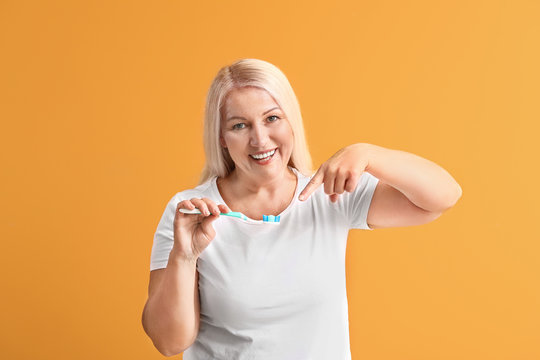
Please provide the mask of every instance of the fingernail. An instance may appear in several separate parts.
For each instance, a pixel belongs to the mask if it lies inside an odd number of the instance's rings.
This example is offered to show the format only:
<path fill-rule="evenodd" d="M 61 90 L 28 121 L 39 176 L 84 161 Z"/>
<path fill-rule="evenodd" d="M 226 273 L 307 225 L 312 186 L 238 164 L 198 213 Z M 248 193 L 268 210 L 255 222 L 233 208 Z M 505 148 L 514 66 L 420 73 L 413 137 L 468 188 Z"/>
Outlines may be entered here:
<path fill-rule="evenodd" d="M 299 200 L 303 201 L 305 198 L 305 196 L 304 195 L 300 195 L 299 198 Z"/>

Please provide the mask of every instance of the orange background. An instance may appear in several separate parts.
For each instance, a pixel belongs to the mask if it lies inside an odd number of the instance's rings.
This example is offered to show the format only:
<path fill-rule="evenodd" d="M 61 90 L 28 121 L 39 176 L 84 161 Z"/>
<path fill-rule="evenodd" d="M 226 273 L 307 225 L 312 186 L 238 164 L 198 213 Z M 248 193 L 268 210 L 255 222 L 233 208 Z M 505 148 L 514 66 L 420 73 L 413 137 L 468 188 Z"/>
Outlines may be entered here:
<path fill-rule="evenodd" d="M 163 359 L 143 330 L 140 317 L 146 300 L 153 233 L 169 199 L 177 192 L 194 186 L 203 166 L 202 119 L 206 91 L 219 68 L 240 58 L 259 58 L 275 64 L 288 76 L 300 102 L 315 168 L 341 148 L 359 141 L 415 153 L 446 168 L 464 191 L 459 203 L 434 222 L 421 226 L 350 232 L 347 255 L 347 271 L 352 359 L 387 360 L 540 359 L 540 260 L 538 143 L 540 111 L 540 3 L 536 1 L 340 1 L 336 2 L 170 1 L 5 1 L 0 2 L 0 94 L 2 186 L 1 228 L 2 310 L 0 357 L 4 359 Z"/>

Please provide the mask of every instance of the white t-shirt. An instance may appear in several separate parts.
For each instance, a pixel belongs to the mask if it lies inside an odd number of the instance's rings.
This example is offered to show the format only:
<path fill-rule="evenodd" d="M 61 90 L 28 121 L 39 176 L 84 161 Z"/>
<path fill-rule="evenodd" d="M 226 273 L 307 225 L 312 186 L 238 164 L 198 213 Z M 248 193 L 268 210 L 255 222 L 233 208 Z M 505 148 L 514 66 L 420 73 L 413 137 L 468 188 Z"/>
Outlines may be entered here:
<path fill-rule="evenodd" d="M 196 341 L 182 354 L 185 360 L 223 359 L 338 360 L 351 359 L 349 338 L 348 307 L 346 292 L 345 257 L 348 232 L 352 228 L 369 230 L 366 220 L 373 193 L 379 179 L 367 172 L 363 173 L 354 191 L 341 194 L 337 203 L 331 203 L 322 183 L 304 203 L 296 199 L 312 177 L 303 176 L 296 168 L 291 168 L 297 176 L 297 186 L 292 202 L 280 215 L 280 224 L 258 223 L 222 215 L 212 223 L 217 235 L 196 261 L 199 275 L 200 313 L 200 328 Z M 173 222 L 177 203 L 185 199 L 207 197 L 219 204 L 224 204 L 214 177 L 201 185 L 175 194 L 167 205 L 155 233 L 151 256 L 150 270 L 165 268 L 173 245 Z"/>

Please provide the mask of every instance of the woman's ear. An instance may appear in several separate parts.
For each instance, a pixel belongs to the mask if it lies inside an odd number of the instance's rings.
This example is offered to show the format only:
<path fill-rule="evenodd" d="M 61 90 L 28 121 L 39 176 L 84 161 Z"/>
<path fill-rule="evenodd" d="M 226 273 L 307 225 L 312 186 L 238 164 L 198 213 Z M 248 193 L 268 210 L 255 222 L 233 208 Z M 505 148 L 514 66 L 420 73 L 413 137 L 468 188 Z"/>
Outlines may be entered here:
<path fill-rule="evenodd" d="M 221 146 L 225 148 L 227 148 L 226 143 L 223 137 L 222 138 L 221 134 L 219 138 Z"/>

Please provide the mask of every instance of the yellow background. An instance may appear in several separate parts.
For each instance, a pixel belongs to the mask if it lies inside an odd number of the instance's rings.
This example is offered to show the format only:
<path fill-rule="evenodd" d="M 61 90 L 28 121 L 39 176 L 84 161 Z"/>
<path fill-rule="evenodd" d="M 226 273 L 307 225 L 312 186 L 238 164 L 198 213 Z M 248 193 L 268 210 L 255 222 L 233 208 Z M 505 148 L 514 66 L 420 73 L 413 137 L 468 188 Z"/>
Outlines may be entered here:
<path fill-rule="evenodd" d="M 2 314 L 0 353 L 1 359 L 162 359 L 143 330 L 140 317 L 146 300 L 152 237 L 167 202 L 176 192 L 195 186 L 203 164 L 202 119 L 206 91 L 219 68 L 243 57 L 261 58 L 284 70 L 298 96 L 316 168 L 342 147 L 360 141 L 415 153 L 445 167 L 461 186 L 464 194 L 457 204 L 436 221 L 422 226 L 350 232 L 347 255 L 347 281 L 352 359 L 387 360 L 444 360 L 448 359 L 531 360 L 540 358 L 539 198 L 540 1 L 501 1 L 200 1 L 5 1 L 0 2 L 0 94 L 2 186 L 1 226 Z"/>

